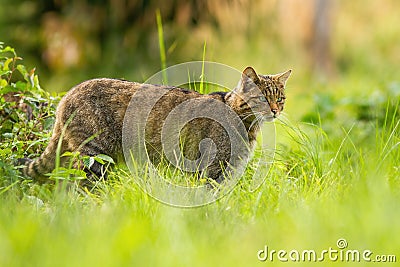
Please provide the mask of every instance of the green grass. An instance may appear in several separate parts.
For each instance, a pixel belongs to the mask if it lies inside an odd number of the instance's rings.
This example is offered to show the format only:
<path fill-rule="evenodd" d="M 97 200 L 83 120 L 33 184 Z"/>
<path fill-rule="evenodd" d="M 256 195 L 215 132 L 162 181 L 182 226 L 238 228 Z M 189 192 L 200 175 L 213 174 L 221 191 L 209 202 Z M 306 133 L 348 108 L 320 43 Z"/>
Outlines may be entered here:
<path fill-rule="evenodd" d="M 161 14 L 159 9 L 157 9 L 156 12 L 156 19 L 158 32 L 159 48 L 160 57 L 162 74 L 164 84 L 168 84 L 168 79 L 167 75 L 165 71 L 167 65 L 166 64 L 166 57 L 165 46 L 164 33 L 163 29 L 162 22 Z"/>
<path fill-rule="evenodd" d="M 336 241 L 340 238 L 346 238 L 350 249 L 370 250 L 377 254 L 389 254 L 400 255 L 399 202 L 400 198 L 399 163 L 399 123 L 377 130 L 370 144 L 357 145 L 357 135 L 344 131 L 341 139 L 330 140 L 320 127 L 314 125 L 305 131 L 293 126 L 281 126 L 279 132 L 291 135 L 290 149 L 280 145 L 276 160 L 266 181 L 257 192 L 248 192 L 244 181 L 224 198 L 214 204 L 194 209 L 173 208 L 159 203 L 141 191 L 132 179 L 121 172 L 115 171 L 110 180 L 102 185 L 96 194 L 86 194 L 75 191 L 55 190 L 49 186 L 38 186 L 25 181 L 15 183 L 1 189 L 0 224 L 0 266 L 7 266 L 214 266 L 254 266 L 262 264 L 257 261 L 257 251 L 268 245 L 270 249 L 300 250 L 307 249 L 323 250 L 331 247 L 336 248 Z M 275 261 L 262 263 L 272 265 L 280 263 Z M 323 265 L 330 265 L 328 260 Z"/>

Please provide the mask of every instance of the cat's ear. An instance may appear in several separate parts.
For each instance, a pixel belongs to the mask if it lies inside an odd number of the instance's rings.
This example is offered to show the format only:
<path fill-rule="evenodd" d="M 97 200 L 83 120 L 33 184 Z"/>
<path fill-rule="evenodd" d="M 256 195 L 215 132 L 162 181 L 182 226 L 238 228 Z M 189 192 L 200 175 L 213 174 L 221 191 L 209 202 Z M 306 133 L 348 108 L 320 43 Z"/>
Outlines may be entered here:
<path fill-rule="evenodd" d="M 245 78 L 246 78 L 246 77 L 251 79 L 254 83 L 258 83 L 259 82 L 259 78 L 257 74 L 253 68 L 251 67 L 247 67 L 243 72 L 242 77 Z"/>
<path fill-rule="evenodd" d="M 291 69 L 285 72 L 274 75 L 271 77 L 274 79 L 285 86 L 286 85 L 286 81 L 287 81 L 291 74 L 292 70 Z"/>

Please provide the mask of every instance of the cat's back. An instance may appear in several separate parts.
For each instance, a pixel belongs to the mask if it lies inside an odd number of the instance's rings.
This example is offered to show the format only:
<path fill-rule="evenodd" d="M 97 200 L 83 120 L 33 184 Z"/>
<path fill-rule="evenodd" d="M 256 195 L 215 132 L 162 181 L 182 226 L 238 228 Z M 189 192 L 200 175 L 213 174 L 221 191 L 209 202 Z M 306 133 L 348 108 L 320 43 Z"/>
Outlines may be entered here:
<path fill-rule="evenodd" d="M 111 100 L 109 97 L 117 95 L 133 95 L 140 86 L 141 84 L 124 80 L 117 79 L 103 78 L 97 78 L 82 82 L 74 87 L 64 96 L 62 100 L 65 101 L 77 102 L 94 100 L 92 101 Z"/>
<path fill-rule="evenodd" d="M 82 82 L 71 89 L 67 93 L 61 100 L 58 107 L 57 115 L 61 116 L 60 120 L 65 121 L 73 114 L 84 116 L 88 119 L 91 119 L 95 114 L 99 114 L 110 117 L 121 109 L 123 113 L 131 98 L 140 87 L 141 84 L 124 80 L 105 78 L 97 78 Z"/>
<path fill-rule="evenodd" d="M 218 100 L 224 102 L 224 96 L 216 94 L 204 95 L 194 91 L 171 86 L 157 85 L 133 82 L 119 79 L 101 78 L 97 78 L 82 82 L 71 89 L 62 99 L 58 107 L 58 114 L 60 121 L 65 123 L 71 116 L 76 115 L 82 120 L 94 121 L 109 123 L 111 119 L 115 123 L 122 123 L 126 111 L 133 97 L 139 92 L 136 96 L 140 96 L 138 103 L 151 102 L 155 99 L 160 99 L 155 106 L 153 114 L 157 115 L 162 114 L 168 114 L 168 112 L 181 103 L 191 99 L 199 99 Z M 207 105 L 203 100 L 202 105 Z"/>
<path fill-rule="evenodd" d="M 140 91 L 141 93 L 150 97 L 162 94 L 171 99 L 177 100 L 178 99 L 186 99 L 208 97 L 207 95 L 202 95 L 197 92 L 176 87 L 133 82 L 121 79 L 101 78 L 97 78 L 82 82 L 71 89 L 63 98 L 60 104 L 67 103 L 74 103 L 78 104 L 103 106 L 105 103 L 110 104 L 114 102 L 119 102 L 119 106 L 127 105 L 136 92 Z"/>

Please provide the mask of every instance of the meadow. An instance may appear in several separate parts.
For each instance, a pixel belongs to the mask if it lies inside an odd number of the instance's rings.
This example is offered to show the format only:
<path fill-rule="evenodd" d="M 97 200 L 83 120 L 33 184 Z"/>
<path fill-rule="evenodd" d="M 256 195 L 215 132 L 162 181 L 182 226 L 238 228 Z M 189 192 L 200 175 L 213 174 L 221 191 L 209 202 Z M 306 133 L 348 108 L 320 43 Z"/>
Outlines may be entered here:
<path fill-rule="evenodd" d="M 369 14 L 375 9 L 372 3 L 362 10 L 357 10 L 356 5 L 342 3 L 347 13 L 339 13 L 333 46 L 336 70 L 329 74 L 313 73 L 305 55 L 294 46 L 264 47 L 258 39 L 251 44 L 252 49 L 242 53 L 243 43 L 232 36 L 239 46 L 230 48 L 223 47 L 223 40 L 207 41 L 207 52 L 201 35 L 199 45 L 194 48 L 199 60 L 203 58 L 237 66 L 250 61 L 260 70 L 270 67 L 278 71 L 293 67 L 293 74 L 288 83 L 287 102 L 283 116 L 276 121 L 277 143 L 274 161 L 264 182 L 256 191 L 249 190 L 248 179 L 252 171 L 251 165 L 234 190 L 215 203 L 201 207 L 184 209 L 163 204 L 143 192 L 122 167 L 112 170 L 108 180 L 101 182 L 94 191 L 66 188 L 49 184 L 40 185 L 22 177 L 13 165 L 17 158 L 38 156 L 47 144 L 59 95 L 41 88 L 39 77 L 33 68 L 17 57 L 22 55 L 5 44 L 1 44 L 0 117 L 0 266 L 264 266 L 280 266 L 296 264 L 300 266 L 354 266 L 353 251 L 360 251 L 360 263 L 367 266 L 380 261 L 382 266 L 397 266 L 400 259 L 400 84 L 398 65 L 400 31 L 395 26 L 398 19 L 393 9 L 380 9 L 387 19 L 368 24 Z M 71 174 L 78 176 L 83 174 L 67 168 L 65 176 L 53 172 L 57 182 Z M 9 92 L 20 92 L 24 100 L 11 98 Z M 316 251 L 316 258 L 308 259 L 310 249 Z M 161 43 L 169 43 L 161 37 Z"/>

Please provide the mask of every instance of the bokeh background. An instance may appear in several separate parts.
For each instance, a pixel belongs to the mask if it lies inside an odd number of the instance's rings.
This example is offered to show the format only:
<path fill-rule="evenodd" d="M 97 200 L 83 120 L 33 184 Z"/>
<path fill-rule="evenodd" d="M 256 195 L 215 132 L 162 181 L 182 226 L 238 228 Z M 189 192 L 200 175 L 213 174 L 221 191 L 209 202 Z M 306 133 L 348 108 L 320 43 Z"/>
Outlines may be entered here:
<path fill-rule="evenodd" d="M 158 1 L 148 0 L 39 0 L 35 1 L 19 0 L 0 0 L 0 39 L 8 45 L 13 46 L 24 59 L 26 65 L 35 67 L 45 89 L 56 92 L 65 91 L 80 81 L 101 76 L 143 81 L 154 73 L 160 70 L 160 59 L 156 18 L 156 11 L 159 10 L 162 17 L 167 61 L 168 66 L 178 63 L 202 59 L 204 44 L 206 43 L 206 60 L 221 62 L 240 69 L 252 64 L 260 73 L 273 73 L 292 68 L 294 72 L 293 78 L 302 80 L 313 88 L 297 88 L 294 82 L 290 85 L 295 90 L 305 91 L 320 88 L 321 83 L 353 78 L 378 81 L 394 80 L 398 73 L 400 58 L 400 2 L 396 0 L 348 0 L 205 0 L 201 1 L 191 0 Z M 356 90 L 361 88 L 346 88 L 346 90 Z"/>

